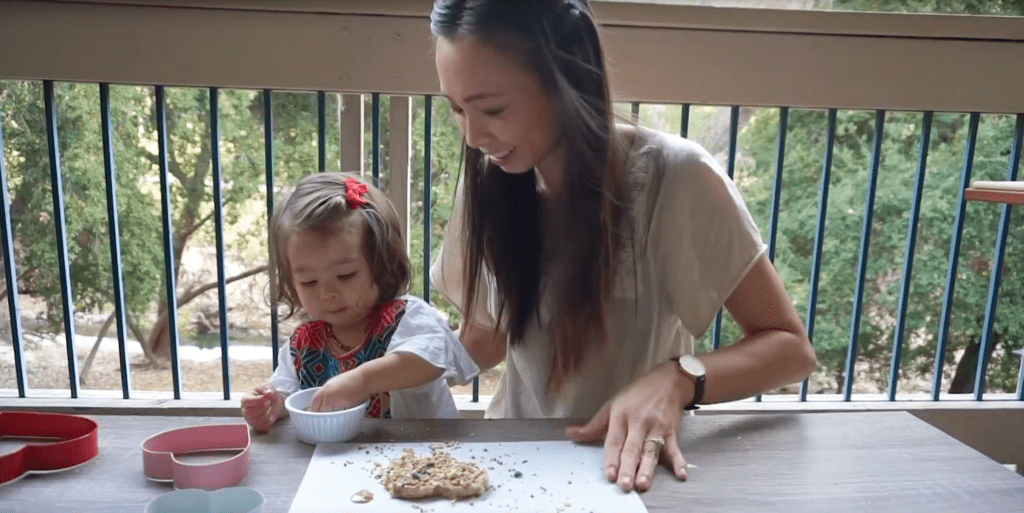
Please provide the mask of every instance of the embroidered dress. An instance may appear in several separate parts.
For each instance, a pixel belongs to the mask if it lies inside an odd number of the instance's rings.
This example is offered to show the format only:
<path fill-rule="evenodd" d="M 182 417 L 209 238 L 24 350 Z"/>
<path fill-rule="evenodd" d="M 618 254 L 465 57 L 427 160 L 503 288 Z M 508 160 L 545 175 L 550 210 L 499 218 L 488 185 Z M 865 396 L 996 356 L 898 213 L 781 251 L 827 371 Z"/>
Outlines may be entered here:
<path fill-rule="evenodd" d="M 333 377 L 384 355 L 400 320 L 404 314 L 406 303 L 401 300 L 394 300 L 378 308 L 371 315 L 375 318 L 367 325 L 367 335 L 361 345 L 342 354 L 338 354 L 331 349 L 330 341 L 335 340 L 332 327 L 329 323 L 319 320 L 308 322 L 296 329 L 292 336 L 290 347 L 290 353 L 298 375 L 300 389 L 304 389 L 322 386 Z M 390 418 L 390 394 L 386 392 L 371 396 L 367 414 L 369 418 Z"/>
<path fill-rule="evenodd" d="M 340 354 L 330 348 L 335 338 L 330 324 L 319 320 L 304 323 L 294 331 L 289 343 L 290 358 L 283 358 L 269 381 L 277 391 L 286 396 L 299 390 L 320 386 L 339 374 L 350 371 L 365 363 L 392 353 L 403 352 L 413 354 L 442 371 L 440 377 L 421 385 L 376 395 L 370 398 L 367 416 L 378 418 L 458 418 L 458 412 L 448 386 L 468 384 L 480 371 L 461 344 L 433 307 L 415 296 L 407 295 L 378 307 L 371 313 L 366 332 L 367 336 L 357 348 L 347 348 Z"/>

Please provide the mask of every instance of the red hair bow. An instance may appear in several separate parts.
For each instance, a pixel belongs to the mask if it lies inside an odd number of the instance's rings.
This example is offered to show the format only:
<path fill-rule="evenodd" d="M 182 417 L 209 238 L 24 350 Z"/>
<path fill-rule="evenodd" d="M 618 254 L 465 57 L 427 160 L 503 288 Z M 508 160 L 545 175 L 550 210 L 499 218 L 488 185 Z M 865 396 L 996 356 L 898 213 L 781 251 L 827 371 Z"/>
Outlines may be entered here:
<path fill-rule="evenodd" d="M 346 194 L 346 203 L 350 209 L 355 209 L 367 203 L 367 201 L 360 196 L 368 191 L 368 187 L 364 184 L 352 178 L 347 178 L 345 182 L 347 191 Z"/>

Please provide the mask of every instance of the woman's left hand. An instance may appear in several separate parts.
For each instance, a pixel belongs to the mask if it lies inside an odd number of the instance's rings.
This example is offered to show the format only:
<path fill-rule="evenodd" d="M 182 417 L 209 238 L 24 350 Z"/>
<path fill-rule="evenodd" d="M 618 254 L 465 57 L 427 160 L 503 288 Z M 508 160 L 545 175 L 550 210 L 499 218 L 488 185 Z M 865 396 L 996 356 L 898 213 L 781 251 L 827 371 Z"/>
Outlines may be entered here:
<path fill-rule="evenodd" d="M 314 395 L 310 404 L 309 411 L 317 412 L 338 411 L 350 408 L 358 405 L 369 396 L 362 375 L 356 368 L 333 377 L 324 384 Z"/>
<path fill-rule="evenodd" d="M 676 432 L 681 417 L 682 405 L 688 403 L 694 393 L 692 381 L 683 378 L 673 362 L 669 361 L 655 367 L 609 401 L 600 410 L 586 425 L 569 427 L 566 433 L 578 443 L 595 442 L 604 438 L 605 466 L 606 478 L 617 483 L 622 490 L 628 492 L 635 487 L 639 492 L 649 489 L 658 460 L 663 456 L 679 480 L 686 480 L 686 463 L 677 441 Z"/>

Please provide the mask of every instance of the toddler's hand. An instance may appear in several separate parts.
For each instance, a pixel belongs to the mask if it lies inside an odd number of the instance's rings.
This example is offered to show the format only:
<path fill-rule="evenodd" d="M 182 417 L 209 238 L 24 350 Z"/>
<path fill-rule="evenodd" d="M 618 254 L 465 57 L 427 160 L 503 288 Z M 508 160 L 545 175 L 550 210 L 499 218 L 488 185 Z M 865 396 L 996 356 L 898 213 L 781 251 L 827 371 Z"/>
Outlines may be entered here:
<path fill-rule="evenodd" d="M 283 405 L 283 399 L 279 392 L 269 384 L 263 384 L 241 398 L 241 408 L 243 416 L 248 424 L 257 432 L 267 432 L 280 416 Z"/>
<path fill-rule="evenodd" d="M 338 411 L 353 407 L 364 401 L 370 394 L 362 378 L 362 374 L 356 369 L 338 375 L 332 378 L 319 390 L 315 393 L 310 404 L 309 411 L 315 412 Z"/>

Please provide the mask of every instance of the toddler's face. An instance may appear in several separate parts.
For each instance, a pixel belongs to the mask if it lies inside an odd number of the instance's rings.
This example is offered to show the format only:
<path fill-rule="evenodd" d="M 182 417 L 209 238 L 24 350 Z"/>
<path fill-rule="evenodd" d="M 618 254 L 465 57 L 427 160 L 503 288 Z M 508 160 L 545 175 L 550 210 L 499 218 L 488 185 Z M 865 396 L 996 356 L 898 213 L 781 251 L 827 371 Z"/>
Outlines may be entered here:
<path fill-rule="evenodd" d="M 339 228 L 329 236 L 315 232 L 300 232 L 291 236 L 286 244 L 287 257 L 290 263 L 293 283 L 303 309 L 313 317 L 330 323 L 336 332 L 364 328 L 367 315 L 379 299 L 379 290 L 374 281 L 368 264 L 362 250 L 364 223 L 361 215 L 351 215 L 339 224 Z"/>

